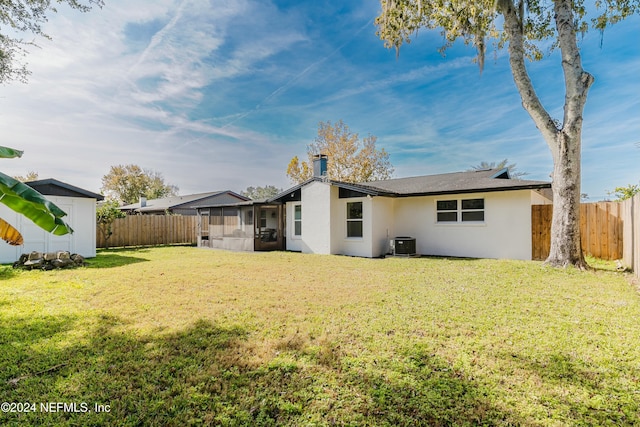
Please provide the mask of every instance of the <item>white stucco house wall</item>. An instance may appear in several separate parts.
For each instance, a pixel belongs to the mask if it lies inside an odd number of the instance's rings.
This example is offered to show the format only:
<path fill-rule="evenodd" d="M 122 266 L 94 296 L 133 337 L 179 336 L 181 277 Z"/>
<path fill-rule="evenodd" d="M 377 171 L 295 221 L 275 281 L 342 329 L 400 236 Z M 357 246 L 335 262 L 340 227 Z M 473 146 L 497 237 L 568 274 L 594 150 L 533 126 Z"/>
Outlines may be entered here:
<path fill-rule="evenodd" d="M 326 179 L 326 156 L 319 155 L 314 161 L 314 177 L 267 200 L 225 205 L 198 206 L 201 246 L 222 248 L 242 234 L 246 240 L 245 250 L 286 250 L 318 254 L 335 254 L 365 257 L 380 257 L 400 252 L 397 245 L 403 245 L 403 250 L 411 249 L 411 254 L 422 255 L 531 260 L 532 254 L 531 205 L 550 203 L 550 182 L 512 179 L 507 169 L 482 170 L 394 179 L 362 183 L 348 183 Z M 265 228 L 274 236 L 273 243 L 265 241 Z M 248 208 L 256 221 L 246 221 Z M 230 225 L 225 233 L 221 233 L 223 222 Z M 268 208 L 268 218 L 272 221 L 269 225 L 263 215 Z M 216 239 L 211 238 L 219 228 Z"/>
<path fill-rule="evenodd" d="M 415 239 L 415 254 L 426 255 L 530 260 L 532 256 L 531 217 L 531 205 L 549 203 L 548 190 L 551 186 L 549 182 L 511 179 L 506 169 L 498 170 L 486 170 L 396 179 L 356 184 L 333 181 L 317 176 L 278 195 L 270 202 L 282 202 L 286 207 L 286 249 L 305 253 L 334 254 L 368 257 L 381 257 L 389 254 L 392 248 L 391 242 L 400 237 Z"/>
<path fill-rule="evenodd" d="M 30 220 L 0 203 L 0 216 L 12 225 L 23 235 L 24 244 L 20 246 L 11 246 L 0 239 L 0 263 L 14 263 L 22 253 L 29 253 L 33 251 L 46 252 L 66 251 L 79 254 L 86 258 L 96 257 L 96 202 L 103 199 L 103 196 L 65 183 L 54 179 L 46 179 L 26 183 L 68 214 L 62 219 L 73 228 L 74 233 L 61 236 L 56 236 L 38 227 Z"/>

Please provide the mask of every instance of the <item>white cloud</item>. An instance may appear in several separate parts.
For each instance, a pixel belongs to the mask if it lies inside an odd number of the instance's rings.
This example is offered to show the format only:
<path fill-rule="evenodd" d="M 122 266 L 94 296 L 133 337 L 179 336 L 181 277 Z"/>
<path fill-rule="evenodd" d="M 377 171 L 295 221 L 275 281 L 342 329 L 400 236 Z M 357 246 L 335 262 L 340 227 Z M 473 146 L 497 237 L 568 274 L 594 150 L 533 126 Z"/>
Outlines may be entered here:
<path fill-rule="evenodd" d="M 32 74 L 29 84 L 4 86 L 0 95 L 1 144 L 26 150 L 23 158 L 2 162 L 2 172 L 22 175 L 31 170 L 95 191 L 111 165 L 131 163 L 157 170 L 185 193 L 228 188 L 239 191 L 249 185 L 288 185 L 284 172 L 289 159 L 314 139 L 318 121 L 343 119 L 356 133 L 378 135 L 378 144 L 389 151 L 398 176 L 461 170 L 481 161 L 498 161 L 506 157 L 537 179 L 546 179 L 551 165 L 548 150 L 520 103 L 503 58 L 487 64 L 482 78 L 470 57 L 473 51 L 450 51 L 448 59 L 437 58 L 428 63 L 423 57 L 426 49 L 437 49 L 437 37 L 422 33 L 397 61 L 374 36 L 374 5 L 363 1 L 350 12 L 343 12 L 344 6 L 302 2 L 276 6 L 267 1 L 109 0 L 103 9 L 82 14 L 62 6 L 46 27 L 53 40 L 41 40 L 28 59 Z M 638 170 L 629 165 L 638 159 L 640 150 L 632 146 L 625 156 L 626 141 L 640 131 L 627 116 L 639 106 L 630 93 L 636 93 L 638 57 L 620 68 L 606 68 L 610 58 L 592 55 L 591 69 L 598 74 L 585 113 L 584 170 L 603 177 L 602 168 L 616 169 L 616 180 L 630 180 L 621 170 Z M 544 84 L 549 99 L 564 95 L 553 85 L 558 76 L 540 65 L 535 80 Z"/>

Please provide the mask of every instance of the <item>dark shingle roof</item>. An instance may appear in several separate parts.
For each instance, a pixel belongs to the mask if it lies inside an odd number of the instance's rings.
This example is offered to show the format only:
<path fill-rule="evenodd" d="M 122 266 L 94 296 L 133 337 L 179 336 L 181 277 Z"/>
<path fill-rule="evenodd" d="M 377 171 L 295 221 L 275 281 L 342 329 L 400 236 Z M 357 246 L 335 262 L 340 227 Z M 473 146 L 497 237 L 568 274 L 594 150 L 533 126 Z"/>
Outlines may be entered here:
<path fill-rule="evenodd" d="M 384 192 L 389 192 L 401 197 L 423 195 L 432 195 L 465 193 L 489 191 L 503 191 L 521 189 L 530 189 L 549 188 L 552 184 L 542 181 L 511 179 L 506 169 L 481 170 L 412 177 L 360 183 L 359 186 L 368 187 Z"/>
<path fill-rule="evenodd" d="M 551 188 L 551 183 L 542 181 L 511 179 L 506 168 L 504 169 L 492 169 L 431 175 L 358 183 L 348 183 L 314 177 L 286 190 L 272 198 L 268 201 L 286 201 L 287 196 L 314 181 L 323 181 L 341 188 L 375 196 L 400 197 L 470 193 L 517 190 L 522 189 L 536 189 Z"/>
<path fill-rule="evenodd" d="M 44 195 L 62 196 L 86 198 L 93 198 L 97 200 L 103 200 L 104 196 L 66 183 L 52 178 L 45 179 L 26 182 L 24 183 Z"/>
<path fill-rule="evenodd" d="M 123 210 L 133 210 L 139 212 L 149 212 L 164 211 L 181 207 L 192 208 L 194 204 L 205 199 L 216 196 L 222 196 L 226 194 L 232 196 L 240 201 L 249 200 L 245 197 L 228 190 L 224 190 L 222 191 L 218 191 L 170 197 L 155 199 L 148 199 L 146 202 L 146 206 L 141 207 L 139 202 L 133 204 L 122 206 L 118 209 Z"/>

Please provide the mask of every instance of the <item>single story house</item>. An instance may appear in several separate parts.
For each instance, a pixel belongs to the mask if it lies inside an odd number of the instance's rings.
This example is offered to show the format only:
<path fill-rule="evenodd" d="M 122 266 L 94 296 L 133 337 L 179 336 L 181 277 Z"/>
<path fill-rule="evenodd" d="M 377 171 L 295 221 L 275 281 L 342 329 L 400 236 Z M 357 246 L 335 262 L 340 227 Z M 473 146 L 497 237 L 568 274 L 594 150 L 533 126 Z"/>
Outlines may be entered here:
<path fill-rule="evenodd" d="M 63 220 L 70 225 L 75 233 L 57 236 L 47 232 L 34 224 L 31 220 L 0 203 L 0 216 L 12 225 L 23 235 L 24 244 L 20 246 L 12 246 L 0 240 L 0 263 L 14 263 L 22 253 L 29 253 L 33 251 L 46 252 L 68 251 L 79 254 L 86 258 L 96 257 L 96 201 L 103 200 L 103 196 L 54 179 L 45 179 L 25 183 L 43 195 L 50 201 L 67 213 Z"/>
<path fill-rule="evenodd" d="M 196 211 L 193 207 L 194 204 L 225 204 L 242 202 L 250 200 L 249 198 L 228 190 L 169 197 L 157 199 L 148 199 L 141 197 L 139 202 L 123 206 L 118 208 L 128 214 L 161 215 L 169 214 L 182 215 L 196 215 Z"/>
<path fill-rule="evenodd" d="M 199 224 L 199 246 L 241 250 L 263 250 L 278 249 L 320 254 L 337 254 L 366 257 L 381 257 L 392 253 L 406 255 L 414 254 L 465 257 L 518 259 L 528 260 L 532 258 L 531 205 L 551 203 L 548 197 L 549 182 L 512 179 L 507 169 L 492 169 L 394 179 L 354 184 L 326 179 L 326 156 L 318 156 L 314 161 L 314 177 L 265 201 L 236 204 L 198 206 Z"/>

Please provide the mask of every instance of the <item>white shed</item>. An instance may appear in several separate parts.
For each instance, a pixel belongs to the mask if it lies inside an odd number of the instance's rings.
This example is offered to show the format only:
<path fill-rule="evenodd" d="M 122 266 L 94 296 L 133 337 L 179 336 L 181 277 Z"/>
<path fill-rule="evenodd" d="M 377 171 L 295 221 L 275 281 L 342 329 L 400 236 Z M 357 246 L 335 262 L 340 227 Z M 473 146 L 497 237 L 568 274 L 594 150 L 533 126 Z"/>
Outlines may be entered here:
<path fill-rule="evenodd" d="M 26 183 L 68 214 L 62 219 L 73 228 L 74 233 L 61 236 L 56 236 L 38 227 L 30 220 L 0 203 L 0 216 L 12 225 L 23 235 L 24 244 L 20 246 L 11 246 L 0 239 L 0 263 L 14 263 L 22 253 L 28 253 L 34 251 L 45 252 L 66 251 L 79 254 L 86 258 L 96 257 L 96 202 L 103 199 L 103 196 L 54 179 L 46 179 Z"/>

